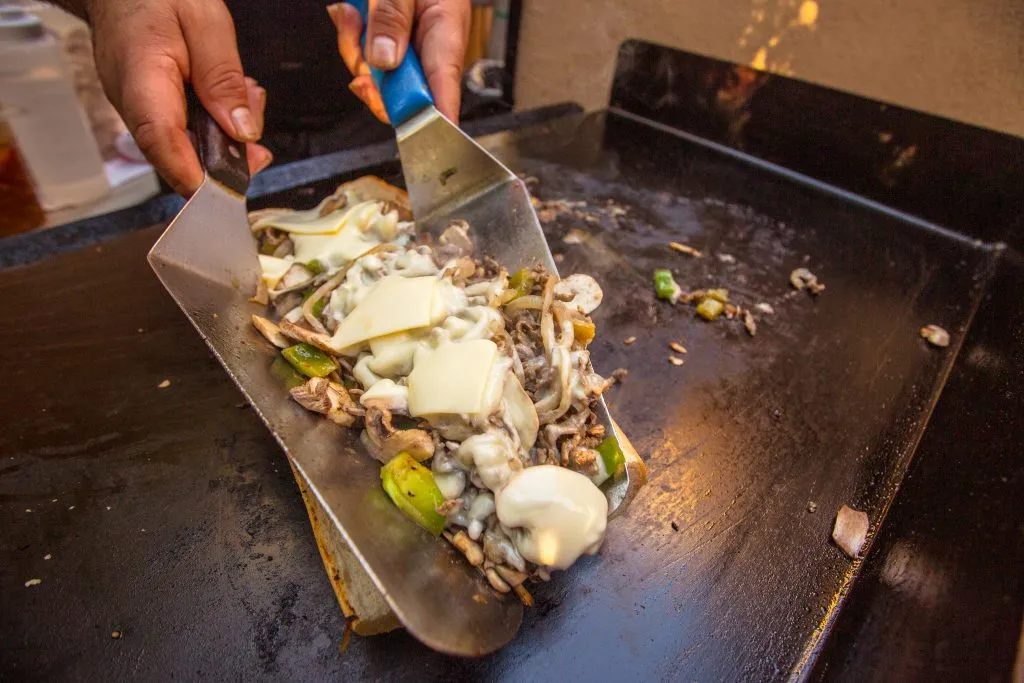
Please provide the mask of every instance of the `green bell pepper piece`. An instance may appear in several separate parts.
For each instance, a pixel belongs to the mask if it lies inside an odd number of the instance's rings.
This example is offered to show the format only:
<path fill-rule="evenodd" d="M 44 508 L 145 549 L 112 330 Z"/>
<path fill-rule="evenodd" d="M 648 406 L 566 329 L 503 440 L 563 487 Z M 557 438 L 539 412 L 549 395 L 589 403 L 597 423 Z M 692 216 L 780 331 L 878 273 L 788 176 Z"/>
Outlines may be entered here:
<path fill-rule="evenodd" d="M 596 448 L 602 459 L 606 471 L 610 477 L 614 477 L 625 464 L 625 458 L 616 438 L 612 434 L 603 440 Z"/>
<path fill-rule="evenodd" d="M 532 272 L 526 269 L 520 269 L 510 276 L 509 281 L 509 288 L 515 291 L 518 297 L 525 296 L 531 292 L 535 283 L 535 279 Z"/>
<path fill-rule="evenodd" d="M 337 370 L 339 366 L 335 360 L 322 351 L 307 343 L 300 343 L 282 350 L 282 355 L 298 372 L 308 377 L 324 377 Z"/>
<path fill-rule="evenodd" d="M 655 291 L 658 298 L 672 301 L 674 303 L 679 297 L 681 290 L 677 283 L 675 282 L 670 269 L 655 269 L 653 278 Z"/>
<path fill-rule="evenodd" d="M 328 301 L 327 297 L 321 297 L 312 307 L 312 314 L 319 319 Z"/>
<path fill-rule="evenodd" d="M 270 369 L 272 376 L 281 381 L 288 390 L 306 383 L 306 378 L 297 372 L 282 356 L 277 355 L 271 365 Z"/>
<path fill-rule="evenodd" d="M 407 516 L 435 536 L 440 536 L 446 524 L 446 519 L 435 510 L 445 500 L 434 480 L 431 470 L 419 463 L 407 453 L 401 452 L 381 469 L 382 487 L 396 506 Z"/>

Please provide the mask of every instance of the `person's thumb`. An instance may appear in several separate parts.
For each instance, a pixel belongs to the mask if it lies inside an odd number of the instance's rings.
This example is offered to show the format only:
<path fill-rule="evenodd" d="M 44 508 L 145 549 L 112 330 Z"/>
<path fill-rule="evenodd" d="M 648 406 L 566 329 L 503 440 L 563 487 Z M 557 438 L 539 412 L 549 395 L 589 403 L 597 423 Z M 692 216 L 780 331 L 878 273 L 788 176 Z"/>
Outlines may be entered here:
<path fill-rule="evenodd" d="M 187 4 L 188 9 L 182 13 L 181 24 L 189 55 L 189 79 L 204 107 L 229 135 L 240 141 L 252 142 L 261 138 L 260 119 L 251 109 L 245 80 L 237 47 L 234 26 L 227 8 L 218 0 Z"/>
<path fill-rule="evenodd" d="M 414 19 L 415 0 L 377 0 L 370 3 L 367 25 L 366 52 L 368 63 L 377 69 L 390 70 L 398 66 L 403 58 L 408 47 Z"/>

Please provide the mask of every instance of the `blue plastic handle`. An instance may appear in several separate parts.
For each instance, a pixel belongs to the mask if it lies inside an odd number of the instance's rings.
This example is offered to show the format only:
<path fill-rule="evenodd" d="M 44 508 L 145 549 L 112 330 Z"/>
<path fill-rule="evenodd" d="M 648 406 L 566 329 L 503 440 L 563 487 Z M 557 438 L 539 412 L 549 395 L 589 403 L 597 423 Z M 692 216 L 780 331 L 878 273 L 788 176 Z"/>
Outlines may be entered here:
<path fill-rule="evenodd" d="M 371 73 L 381 94 L 382 100 L 392 126 L 397 127 L 425 108 L 435 104 L 418 58 L 411 46 L 407 50 L 404 58 L 397 68 L 390 71 L 382 71 L 371 67 Z M 365 50 L 368 9 L 369 0 L 346 0 L 358 10 L 363 19 L 364 27 L 360 42 Z"/>

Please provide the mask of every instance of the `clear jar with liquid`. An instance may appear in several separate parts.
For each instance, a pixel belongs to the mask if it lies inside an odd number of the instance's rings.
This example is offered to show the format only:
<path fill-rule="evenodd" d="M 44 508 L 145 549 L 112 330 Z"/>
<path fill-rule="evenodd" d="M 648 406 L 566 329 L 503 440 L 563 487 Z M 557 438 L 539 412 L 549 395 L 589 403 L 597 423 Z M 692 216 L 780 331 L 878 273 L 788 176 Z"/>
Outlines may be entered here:
<path fill-rule="evenodd" d="M 9 124 L 33 181 L 35 192 L 43 208 L 48 211 L 89 203 L 107 195 L 110 190 L 101 155 L 88 122 L 75 93 L 68 66 L 58 44 L 44 29 L 40 19 L 18 8 L 0 6 L 0 114 Z"/>

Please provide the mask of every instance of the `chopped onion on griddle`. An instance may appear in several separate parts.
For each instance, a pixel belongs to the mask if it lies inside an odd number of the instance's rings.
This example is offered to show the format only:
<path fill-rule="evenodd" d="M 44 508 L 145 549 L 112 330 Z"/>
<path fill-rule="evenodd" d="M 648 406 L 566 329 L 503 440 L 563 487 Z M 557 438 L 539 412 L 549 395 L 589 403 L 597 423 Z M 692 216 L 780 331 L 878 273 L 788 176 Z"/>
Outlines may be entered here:
<path fill-rule="evenodd" d="M 832 534 L 832 538 L 841 549 L 852 559 L 857 559 L 865 541 L 869 527 L 869 522 L 867 514 L 843 505 L 837 514 Z"/>

